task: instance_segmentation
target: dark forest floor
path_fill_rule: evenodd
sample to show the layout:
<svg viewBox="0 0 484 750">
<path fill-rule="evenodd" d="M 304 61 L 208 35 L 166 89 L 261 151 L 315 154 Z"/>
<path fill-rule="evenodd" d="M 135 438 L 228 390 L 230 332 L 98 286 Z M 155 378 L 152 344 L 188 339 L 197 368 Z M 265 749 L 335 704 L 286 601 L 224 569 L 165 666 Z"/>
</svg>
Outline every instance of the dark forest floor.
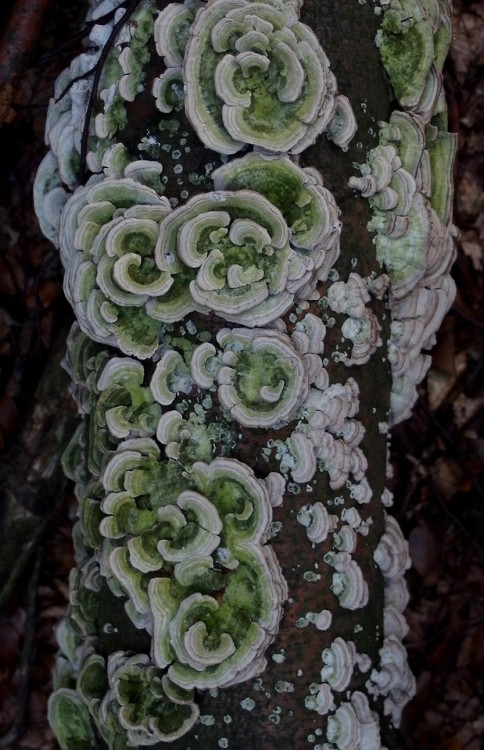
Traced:
<svg viewBox="0 0 484 750">
<path fill-rule="evenodd" d="M 410 662 L 417 679 L 418 693 L 405 712 L 402 730 L 408 750 L 483 750 L 484 739 L 484 407 L 484 4 L 455 0 L 454 39 L 446 70 L 450 128 L 460 136 L 455 171 L 456 198 L 454 220 L 459 228 L 458 255 L 453 272 L 458 288 L 457 298 L 440 331 L 433 355 L 433 364 L 411 418 L 393 431 L 394 511 L 410 543 L 413 566 L 408 576 L 411 598 L 407 613 L 410 630 L 407 641 Z M 49 243 L 40 236 L 31 201 L 33 174 L 44 152 L 43 124 L 54 77 L 70 59 L 76 48 L 58 52 L 59 39 L 77 26 L 76 11 L 64 8 L 60 20 L 49 22 L 36 61 L 22 79 L 0 134 L 0 368 L 0 451 L 7 451 L 30 411 L 32 393 L 64 323 L 72 315 L 63 299 L 59 265 Z M 54 627 L 63 614 L 67 599 L 68 573 L 73 564 L 69 522 L 76 511 L 72 495 L 63 504 L 15 600 L 0 617 L 0 750 L 53 749 L 57 746 L 46 724 L 46 705 L 55 650 Z M 11 730 L 8 742 L 1 736 Z"/>
</svg>

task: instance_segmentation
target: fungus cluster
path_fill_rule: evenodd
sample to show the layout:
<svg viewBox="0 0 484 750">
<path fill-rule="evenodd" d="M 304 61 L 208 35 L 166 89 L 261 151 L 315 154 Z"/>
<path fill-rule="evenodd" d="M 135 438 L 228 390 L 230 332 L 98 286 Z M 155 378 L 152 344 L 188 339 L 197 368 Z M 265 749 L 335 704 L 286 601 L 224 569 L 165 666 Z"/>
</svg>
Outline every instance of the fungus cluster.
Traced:
<svg viewBox="0 0 484 750">
<path fill-rule="evenodd" d="M 363 438 L 365 430 L 361 422 L 355 419 L 359 409 L 359 390 L 357 382 L 351 377 L 343 384 L 329 385 L 326 372 L 318 359 L 320 367 L 314 369 L 312 386 L 299 411 L 300 420 L 290 438 L 286 439 L 286 450 L 283 457 L 283 466 L 290 471 L 294 480 L 298 482 L 311 480 L 318 468 L 328 473 L 330 487 L 335 490 L 342 488 L 349 481 L 350 475 L 357 483 L 364 482 L 367 465 L 367 460 L 359 444 Z M 366 485 L 364 484 L 356 491 L 364 494 Z M 316 360 L 310 359 L 311 364 Z"/>
<path fill-rule="evenodd" d="M 456 147 L 456 136 L 447 132 L 446 106 L 442 88 L 442 67 L 450 39 L 450 10 L 447 4 L 433 0 L 424 3 L 419 0 L 396 0 L 385 7 L 381 29 L 377 36 L 377 43 L 396 96 L 403 111 L 395 110 L 387 123 L 380 123 L 380 144 L 370 152 L 368 162 L 360 167 L 362 177 L 350 177 L 349 185 L 369 199 L 373 215 L 368 227 L 375 235 L 376 256 L 390 277 L 389 302 L 392 318 L 389 354 L 393 378 L 390 419 L 392 425 L 408 417 L 417 397 L 416 387 L 423 379 L 431 363 L 430 355 L 424 353 L 434 345 L 435 333 L 455 296 L 455 284 L 448 273 L 455 256 L 454 238 L 456 230 L 452 223 L 452 164 Z"/>
<path fill-rule="evenodd" d="M 381 26 L 376 38 L 382 61 L 390 79 L 395 94 L 401 107 L 406 111 L 414 112 L 422 116 L 428 121 L 434 114 L 445 110 L 445 102 L 442 92 L 442 70 L 452 34 L 450 4 L 436 0 L 392 0 L 388 3 L 382 3 L 385 9 Z"/>
<path fill-rule="evenodd" d="M 131 161 L 125 165 L 125 150 L 117 144 L 105 154 L 104 177 L 94 176 L 67 200 L 60 219 L 59 239 L 61 257 L 66 270 L 64 288 L 85 333 L 95 340 L 120 348 L 126 354 L 144 359 L 153 355 L 159 344 L 162 324 L 177 322 L 193 312 L 214 313 L 224 319 L 251 327 L 265 326 L 289 310 L 295 300 L 314 296 L 317 282 L 326 277 L 339 252 L 338 210 L 332 197 L 312 170 L 302 170 L 286 157 L 274 158 L 252 155 L 234 161 L 214 173 L 214 191 L 197 195 L 176 209 L 153 187 L 163 167 L 155 161 Z M 290 183 L 291 191 L 282 191 L 280 186 Z"/>
<path fill-rule="evenodd" d="M 408 546 L 397 522 L 393 517 L 385 515 L 385 530 L 374 552 L 373 557 L 381 571 L 384 579 L 384 641 L 379 653 L 379 667 L 372 670 L 367 687 L 371 694 L 384 696 L 384 712 L 390 715 L 393 723 L 399 725 L 402 711 L 410 698 L 415 694 L 416 688 L 415 680 L 408 666 L 405 648 L 401 642 L 407 633 L 408 627 L 403 616 L 403 612 L 408 600 L 408 595 L 404 576 L 410 565 Z"/>
<path fill-rule="evenodd" d="M 247 143 L 274 152 L 300 153 L 324 131 L 339 145 L 346 147 L 357 127 L 347 99 L 337 93 L 336 81 L 326 56 L 313 32 L 298 20 L 297 14 L 290 3 L 259 3 L 248 0 L 214 0 L 194 14 L 196 4 L 188 0 L 183 4 L 169 4 L 158 16 L 155 26 L 155 38 L 158 54 L 163 57 L 167 70 L 155 83 L 154 93 L 157 97 L 171 76 L 185 82 L 185 109 L 189 120 L 203 143 L 209 148 L 223 154 L 235 154 Z"/>
<path fill-rule="evenodd" d="M 354 271 L 341 281 L 333 268 L 340 254 L 341 214 L 320 173 L 300 160 L 300 154 L 325 133 L 325 148 L 346 150 L 357 128 L 351 105 L 339 89 L 316 33 L 299 20 L 299 1 L 193 0 L 171 3 L 91 0 L 88 45 L 58 79 L 46 122 L 47 153 L 34 185 L 35 206 L 43 232 L 58 247 L 65 270 L 64 289 L 76 315 L 64 361 L 82 420 L 63 458 L 66 472 L 76 485 L 80 517 L 74 528 L 77 567 L 71 572 L 69 609 L 58 629 L 59 651 L 48 715 L 62 750 L 143 747 L 175 742 L 214 717 L 200 717 L 199 696 L 257 678 L 266 668 L 266 651 L 276 637 L 290 591 L 270 540 L 280 529 L 272 519 L 287 493 L 326 485 L 332 500 L 319 493 L 290 508 L 295 528 L 325 571 L 334 608 L 306 613 L 301 627 L 311 624 L 321 637 L 341 610 L 355 613 L 368 605 L 370 593 L 361 554 L 372 523 L 373 491 L 368 478 L 357 374 L 336 383 L 324 351 L 331 320 L 319 308 L 334 312 L 347 353 L 338 352 L 345 367 L 366 364 L 382 345 L 381 327 L 370 300 L 388 293 L 391 310 L 392 422 L 406 417 L 429 360 L 420 350 L 429 347 L 454 290 L 447 274 L 453 255 L 449 174 L 455 143 L 445 130 L 440 82 L 449 26 L 445 3 L 398 0 L 387 3 L 377 44 L 402 109 L 381 125 L 380 142 L 349 186 L 370 200 L 377 257 L 387 273 L 366 280 Z M 386 712 L 396 724 L 413 685 L 404 654 L 407 549 L 397 525 L 389 516 L 373 557 L 385 586 L 384 636 L 375 668 L 354 637 L 329 636 L 304 705 L 326 721 L 323 750 L 382 750 L 379 721 L 361 687 L 374 699 L 382 695 Z M 251 436 L 263 450 L 254 458 L 231 448 Z M 205 173 L 184 174 L 190 148 Z M 274 690 L 291 693 L 295 683 L 280 679 Z M 256 704 L 249 695 L 240 705 L 250 711 Z M 310 570 L 303 580 L 318 581 L 322 575 Z"/>
<path fill-rule="evenodd" d="M 344 321 L 341 328 L 342 336 L 352 342 L 351 356 L 345 358 L 344 362 L 346 366 L 366 364 L 375 350 L 383 344 L 380 335 L 381 327 L 376 316 L 366 305 L 370 300 L 370 294 L 367 287 L 359 274 L 351 272 L 347 282 L 338 281 L 333 283 L 328 289 L 327 298 L 330 309 L 337 313 L 342 313 L 347 316 Z"/>
</svg>

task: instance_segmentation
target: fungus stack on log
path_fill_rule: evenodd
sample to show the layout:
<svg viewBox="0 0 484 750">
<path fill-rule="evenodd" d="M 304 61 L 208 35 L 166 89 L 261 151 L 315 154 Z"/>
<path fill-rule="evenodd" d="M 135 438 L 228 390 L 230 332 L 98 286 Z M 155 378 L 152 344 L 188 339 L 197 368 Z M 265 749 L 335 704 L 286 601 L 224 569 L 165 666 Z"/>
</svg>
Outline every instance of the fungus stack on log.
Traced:
<svg viewBox="0 0 484 750">
<path fill-rule="evenodd" d="M 62 750 L 142 747 L 268 749 L 379 750 L 398 747 L 397 725 L 415 686 L 402 644 L 405 632 L 407 545 L 389 510 L 392 495 L 386 487 L 388 427 L 410 414 L 438 326 L 454 295 L 449 270 L 454 257 L 450 173 L 456 141 L 447 130 L 441 71 L 449 40 L 449 8 L 442 1 L 398 0 L 374 5 L 327 1 L 186 0 L 181 2 L 90 0 L 88 45 L 57 81 L 46 124 L 47 154 L 39 168 L 33 192 L 42 231 L 58 248 L 65 271 L 64 290 L 75 314 L 65 360 L 81 419 L 63 461 L 75 485 L 80 508 L 74 530 L 77 566 L 71 573 L 69 610 L 58 628 L 59 650 L 48 716 Z"/>
</svg>

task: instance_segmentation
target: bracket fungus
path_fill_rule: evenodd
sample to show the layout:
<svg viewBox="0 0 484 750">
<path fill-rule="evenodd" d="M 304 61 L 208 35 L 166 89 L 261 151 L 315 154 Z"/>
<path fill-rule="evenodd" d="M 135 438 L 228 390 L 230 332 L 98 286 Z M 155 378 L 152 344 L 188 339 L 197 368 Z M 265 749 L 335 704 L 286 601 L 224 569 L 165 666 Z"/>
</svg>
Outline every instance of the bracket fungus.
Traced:
<svg viewBox="0 0 484 750">
<path fill-rule="evenodd" d="M 306 533 L 310 541 L 315 544 L 324 542 L 330 532 L 335 530 L 337 523 L 337 516 L 328 514 L 327 510 L 323 504 L 319 501 L 313 504 L 308 504 L 304 506 L 298 511 L 297 518 L 298 522 L 306 528 Z"/>
<path fill-rule="evenodd" d="M 332 715 L 328 718 L 326 734 L 327 739 L 332 743 L 340 750 L 358 750 L 360 738 L 360 725 L 358 719 L 351 703 L 345 702 L 340 705 Z"/>
<path fill-rule="evenodd" d="M 327 553 L 324 557 L 325 562 L 334 567 L 336 571 L 333 575 L 331 588 L 334 594 L 338 597 L 340 605 L 344 608 L 352 610 L 358 609 L 363 607 L 368 603 L 369 595 L 369 590 L 367 582 L 364 579 L 362 571 L 356 561 L 352 559 L 349 553 L 343 552 L 336 553 Z"/>
<path fill-rule="evenodd" d="M 170 679 L 184 689 L 214 687 L 239 681 L 239 675 L 256 674 L 264 667 L 263 653 L 277 630 L 287 589 L 275 557 L 265 542 L 272 516 L 272 503 L 277 504 L 274 483 L 258 480 L 247 466 L 233 459 L 216 458 L 209 464 L 195 461 L 189 472 L 180 473 L 174 464 L 159 462 L 159 451 L 153 440 L 127 440 L 107 465 L 102 475 L 105 496 L 101 503 L 103 517 L 100 526 L 108 569 L 126 595 L 132 599 L 136 612 L 145 616 L 144 627 L 153 632 L 154 660 L 161 669 L 169 666 Z M 152 577 L 152 573 L 162 569 L 173 571 L 173 579 Z M 164 483 L 164 493 L 160 495 L 159 484 Z M 221 600 L 214 599 L 213 593 L 218 591 Z"/>
<path fill-rule="evenodd" d="M 150 172 L 151 164 L 142 162 L 135 179 L 131 177 L 96 179 L 76 191 L 67 201 L 61 217 L 59 233 L 62 259 L 65 269 L 64 290 L 77 315 L 82 330 L 91 338 L 99 342 L 119 347 L 126 354 L 146 358 L 153 354 L 159 343 L 159 322 L 147 313 L 146 304 L 151 298 L 165 294 L 172 284 L 172 277 L 154 264 L 153 253 L 158 235 L 158 224 L 171 210 L 169 201 L 142 183 L 143 173 Z"/>
<path fill-rule="evenodd" d="M 327 682 L 333 690 L 340 692 L 344 691 L 350 683 L 355 663 L 356 651 L 354 643 L 350 641 L 346 641 L 338 636 L 322 654 L 323 667 L 321 670 L 321 678 L 323 682 Z"/>
<path fill-rule="evenodd" d="M 90 0 L 86 48 L 58 78 L 45 125 L 49 151 L 39 168 L 34 187 L 35 208 L 44 234 L 58 247 L 65 271 L 64 289 L 76 317 L 64 362 L 81 418 L 62 461 L 80 502 L 75 531 L 76 567 L 71 574 L 69 609 L 58 631 L 59 652 L 48 716 L 62 750 L 127 750 L 131 747 L 228 747 L 234 743 L 276 745 L 281 730 L 295 747 L 305 732 L 317 750 L 382 750 L 415 687 L 405 657 L 408 547 L 396 522 L 386 513 L 393 496 L 384 486 L 388 427 L 408 415 L 430 361 L 428 352 L 455 291 L 448 273 L 454 257 L 451 171 L 456 139 L 447 131 L 440 76 L 451 29 L 447 0 L 393 0 L 381 3 L 382 26 L 362 68 L 381 60 L 394 91 L 396 107 L 377 135 L 361 127 L 361 147 L 368 153 L 359 175 L 347 178 L 357 150 L 336 161 L 354 143 L 360 60 L 347 70 L 345 54 L 335 54 L 335 67 L 352 86 L 352 103 L 339 89 L 322 44 L 341 7 L 329 4 L 324 22 L 315 0 L 308 0 L 301 19 L 319 19 L 315 31 L 300 20 L 301 0 L 188 0 L 178 2 Z M 386 118 L 386 107 L 363 98 L 360 125 Z M 279 703 L 266 715 L 273 684 Z M 241 706 L 245 722 L 232 721 Z M 385 89 L 383 69 L 376 91 Z M 366 227 L 357 216 L 372 215 Z"/>
<path fill-rule="evenodd" d="M 455 286 L 448 273 L 455 256 L 453 237 L 455 232 L 449 207 L 452 193 L 450 174 L 455 145 L 453 137 L 435 126 L 426 124 L 427 120 L 421 112 L 394 112 L 388 123 L 380 123 L 380 144 L 370 152 L 368 162 L 360 167 L 362 177 L 349 179 L 349 186 L 357 189 L 369 200 L 373 216 L 367 227 L 376 234 L 374 240 L 379 262 L 386 268 L 390 281 L 391 336 L 389 344 L 389 359 L 392 367 L 393 383 L 391 398 L 390 423 L 394 424 L 408 417 L 417 396 L 416 385 L 423 379 L 431 360 L 421 352 L 433 346 L 433 336 L 455 297 Z M 430 3 L 438 16 L 442 6 Z M 416 0 L 411 8 L 420 7 Z"/>
<path fill-rule="evenodd" d="M 222 358 L 224 363 L 216 373 L 216 380 L 218 384 L 218 397 L 222 406 L 241 424 L 247 427 L 276 427 L 290 422 L 308 393 L 309 387 L 308 373 L 303 361 L 293 347 L 290 339 L 278 331 L 258 328 L 254 330 L 236 328 L 220 330 L 216 338 L 224 350 Z"/>
<path fill-rule="evenodd" d="M 442 3 L 437 0 L 395 0 L 384 7 L 383 19 L 376 41 L 383 62 L 398 100 L 403 108 L 425 115 L 428 122 L 437 105 L 442 81 L 441 74 L 443 64 L 451 37 L 450 11 L 447 3 Z"/>
<path fill-rule="evenodd" d="M 161 296 L 150 303 L 150 314 L 168 323 L 183 318 L 190 310 L 212 311 L 226 320 L 253 327 L 265 325 L 287 311 L 294 301 L 294 292 L 301 284 L 300 279 L 305 270 L 301 260 L 289 244 L 290 232 L 280 211 L 266 198 L 252 190 L 216 191 L 196 196 L 175 210 L 160 227 L 155 253 L 156 262 L 173 280 L 173 287 L 166 299 Z"/>
<path fill-rule="evenodd" d="M 372 670 L 370 677 L 369 691 L 376 695 L 383 695 L 385 699 L 384 707 L 385 713 L 390 715 L 395 726 L 399 725 L 403 708 L 416 691 L 416 683 L 408 665 L 406 651 L 400 640 L 394 636 L 387 636 L 380 651 L 380 668 Z"/>
<path fill-rule="evenodd" d="M 254 151 L 241 158 L 233 160 L 215 170 L 212 175 L 215 190 L 236 190 L 247 189 L 256 190 L 280 210 L 290 231 L 290 242 L 300 263 L 307 268 L 297 287 L 298 297 L 312 298 L 317 280 L 325 280 L 339 253 L 339 237 L 341 228 L 339 220 L 340 211 L 331 192 L 323 186 L 323 178 L 315 168 L 302 169 L 287 156 Z"/>
<path fill-rule="evenodd" d="M 335 142 L 345 146 L 354 134 L 354 119 L 348 100 L 337 97 L 336 81 L 329 67 L 329 62 L 317 38 L 308 26 L 299 22 L 295 9 L 289 4 L 258 3 L 247 0 L 214 0 L 200 7 L 189 27 L 195 5 L 191 1 L 177 7 L 171 4 L 159 14 L 156 24 L 157 52 L 163 56 L 166 66 L 179 68 L 183 60 L 183 77 L 186 83 L 185 111 L 198 136 L 207 147 L 223 154 L 235 154 L 248 143 L 270 151 L 299 153 L 313 142 L 326 129 Z"/>
</svg>

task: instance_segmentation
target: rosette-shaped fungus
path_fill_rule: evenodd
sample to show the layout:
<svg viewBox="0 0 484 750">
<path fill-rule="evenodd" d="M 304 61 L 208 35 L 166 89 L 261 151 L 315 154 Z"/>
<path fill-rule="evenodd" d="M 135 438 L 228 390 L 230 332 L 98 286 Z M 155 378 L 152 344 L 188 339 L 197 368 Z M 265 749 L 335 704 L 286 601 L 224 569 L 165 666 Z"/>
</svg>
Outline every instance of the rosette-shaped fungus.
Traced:
<svg viewBox="0 0 484 750">
<path fill-rule="evenodd" d="M 312 168 L 302 169 L 285 156 L 277 156 L 252 152 L 242 158 L 231 161 L 214 171 L 212 177 L 216 190 L 235 190 L 248 189 L 257 191 L 280 210 L 290 230 L 290 242 L 302 267 L 297 277 L 293 280 L 291 290 L 296 291 L 298 297 L 311 298 L 318 280 L 326 280 L 329 271 L 339 256 L 339 237 L 340 233 L 339 210 L 332 194 L 324 187 L 320 173 Z"/>
<path fill-rule="evenodd" d="M 189 475 L 200 492 L 209 497 L 223 524 L 220 533 L 220 544 L 210 560 L 205 552 L 198 558 L 192 557 L 181 570 L 174 569 L 179 586 L 167 579 L 154 578 L 149 585 L 150 604 L 154 615 L 154 659 L 160 667 L 169 666 L 168 675 L 173 682 L 186 689 L 225 686 L 242 681 L 258 674 L 264 667 L 263 653 L 273 638 L 280 620 L 282 603 L 287 595 L 287 588 L 271 548 L 264 544 L 271 516 L 271 503 L 265 484 L 256 479 L 248 467 L 231 459 L 215 459 L 211 464 L 195 463 Z M 226 571 L 220 598 L 215 598 L 209 588 L 204 588 L 201 576 L 205 568 L 215 566 Z M 197 580 L 202 582 L 201 590 L 193 593 L 193 585 Z"/>
<path fill-rule="evenodd" d="M 309 389 L 308 374 L 302 359 L 295 350 L 289 337 L 275 330 L 253 330 L 237 329 L 222 329 L 217 335 L 217 339 L 224 351 L 222 359 L 223 363 L 216 375 L 220 403 L 240 423 L 248 427 L 277 427 L 289 422 L 295 415 L 299 407 L 306 397 Z"/>
<path fill-rule="evenodd" d="M 65 292 L 77 315 L 79 323 L 84 332 L 96 341 L 121 348 L 124 353 L 143 358 L 152 355 L 158 346 L 160 323 L 148 314 L 147 303 L 152 299 L 167 293 L 173 283 L 171 275 L 156 264 L 153 255 L 159 232 L 159 224 L 171 210 L 169 202 L 154 190 L 142 183 L 144 174 L 150 179 L 156 162 L 135 162 L 124 169 L 126 174 L 135 173 L 136 177 L 95 179 L 75 192 L 66 204 L 61 218 L 60 237 L 61 258 L 66 270 L 64 285 Z"/>
<path fill-rule="evenodd" d="M 142 747 L 160 743 L 171 742 L 187 733 L 198 719 L 199 711 L 193 700 L 193 694 L 187 693 L 182 697 L 182 691 L 177 690 L 176 701 L 172 698 L 168 679 L 150 660 L 146 653 L 132 656 L 123 652 L 116 652 L 109 657 L 107 668 L 108 679 L 111 690 L 103 700 L 109 704 L 109 712 L 116 708 L 117 718 L 120 724 L 125 730 L 130 746 Z M 103 713 L 102 705 L 99 712 Z"/>
<path fill-rule="evenodd" d="M 149 387 L 144 384 L 145 374 L 143 365 L 134 359 L 113 357 L 109 359 L 101 372 L 93 390 L 97 397 L 93 399 L 93 404 L 89 418 L 88 463 L 89 468 L 95 475 L 99 475 L 101 467 L 110 453 L 114 451 L 118 443 L 125 439 L 141 437 L 150 437 L 155 434 L 156 428 L 161 412 L 161 407 L 155 401 Z"/>
<path fill-rule="evenodd" d="M 148 655 L 117 651 L 109 656 L 106 664 L 105 658 L 98 653 L 92 653 L 85 660 L 77 679 L 76 690 L 85 705 L 101 737 L 109 747 L 126 750 L 130 747 L 144 747 L 172 741 L 188 732 L 195 722 L 199 713 L 197 705 L 193 701 L 193 693 L 179 689 L 152 663 Z M 71 745 L 69 750 L 80 745 Z"/>
<path fill-rule="evenodd" d="M 214 312 L 226 320 L 235 321 L 251 327 L 264 325 L 288 310 L 294 299 L 291 283 L 300 276 L 301 263 L 289 244 L 290 233 L 282 213 L 263 196 L 251 190 L 235 191 L 217 191 L 196 196 L 172 212 L 161 225 L 155 252 L 156 265 L 174 282 L 169 292 L 152 299 L 148 307 L 149 315 L 168 322 L 180 319 L 193 309 Z"/>
<path fill-rule="evenodd" d="M 263 654 L 277 630 L 287 589 L 274 553 L 265 543 L 272 518 L 272 505 L 281 502 L 274 494 L 283 490 L 279 482 L 258 480 L 248 466 L 232 459 L 216 458 L 209 465 L 198 461 L 183 476 L 176 462 L 160 462 L 157 445 L 147 438 L 124 442 L 106 467 L 101 478 L 106 493 L 100 507 L 104 515 L 99 527 L 105 539 L 103 556 L 110 573 L 129 597 L 127 611 L 137 626 L 153 630 L 153 650 L 155 662 L 160 668 L 169 667 L 170 679 L 184 689 L 210 687 L 231 684 L 259 673 L 265 664 Z M 152 578 L 151 574 L 159 570 L 170 571 L 172 578 Z"/>
<path fill-rule="evenodd" d="M 206 146 L 221 153 L 234 154 L 247 143 L 263 147 L 271 151 L 292 151 L 298 153 L 312 143 L 325 130 L 334 114 L 335 106 L 336 82 L 326 57 L 314 33 L 298 20 L 290 3 L 275 9 L 274 5 L 243 0 L 213 0 L 208 5 L 199 10 L 189 31 L 187 44 L 184 52 L 183 75 L 186 84 L 185 107 L 187 115 L 198 135 Z M 170 4 L 160 15 L 155 31 L 156 47 L 168 66 L 179 66 L 186 31 L 182 22 L 187 23 L 192 3 L 188 3 L 177 13 Z"/>
</svg>

